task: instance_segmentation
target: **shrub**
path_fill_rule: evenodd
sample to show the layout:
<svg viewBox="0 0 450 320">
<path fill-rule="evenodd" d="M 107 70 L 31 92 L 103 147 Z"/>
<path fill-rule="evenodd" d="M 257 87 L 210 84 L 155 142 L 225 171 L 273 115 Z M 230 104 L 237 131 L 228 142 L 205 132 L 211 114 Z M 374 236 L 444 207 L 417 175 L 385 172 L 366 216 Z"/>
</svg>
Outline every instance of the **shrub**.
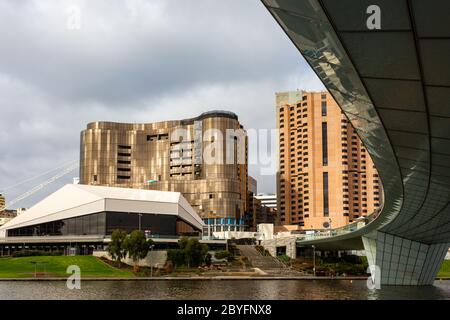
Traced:
<svg viewBox="0 0 450 320">
<path fill-rule="evenodd" d="M 169 274 L 173 272 L 173 265 L 172 261 L 166 261 L 164 268 L 166 273 Z"/>
<path fill-rule="evenodd" d="M 227 260 L 231 257 L 231 253 L 227 250 L 222 250 L 224 251 L 218 251 L 214 253 L 215 258 L 219 260 L 223 259 L 227 259 Z"/>
<path fill-rule="evenodd" d="M 205 262 L 207 266 L 210 266 L 212 262 L 212 257 L 210 253 L 207 253 L 205 257 Z"/>
<path fill-rule="evenodd" d="M 12 254 L 13 257 L 21 257 L 40 256 L 59 256 L 63 255 L 63 252 L 61 251 L 52 252 L 48 252 L 40 250 L 21 250 L 23 251 L 18 251 Z"/>
<path fill-rule="evenodd" d="M 364 265 L 362 264 L 355 264 L 340 262 L 342 263 L 339 263 L 325 264 L 320 267 L 325 270 L 333 270 L 337 273 L 339 274 L 354 275 L 366 275 L 366 269 Z"/>
<path fill-rule="evenodd" d="M 291 258 L 288 255 L 284 254 L 285 255 L 281 255 L 277 257 L 280 261 L 287 263 L 290 262 Z"/>
<path fill-rule="evenodd" d="M 362 264 L 363 262 L 363 261 L 362 257 L 355 255 L 343 255 L 341 259 L 343 262 L 355 264 Z"/>
</svg>

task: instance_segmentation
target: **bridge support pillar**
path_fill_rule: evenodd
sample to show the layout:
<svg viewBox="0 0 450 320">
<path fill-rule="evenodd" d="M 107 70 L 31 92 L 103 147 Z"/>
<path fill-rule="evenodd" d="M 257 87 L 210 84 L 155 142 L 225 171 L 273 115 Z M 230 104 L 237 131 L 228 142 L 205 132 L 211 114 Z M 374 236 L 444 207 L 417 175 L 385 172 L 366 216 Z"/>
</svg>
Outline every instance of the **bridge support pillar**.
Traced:
<svg viewBox="0 0 450 320">
<path fill-rule="evenodd" d="M 432 285 L 448 250 L 450 243 L 429 244 L 413 241 L 389 234 L 381 232 L 375 232 L 362 238 L 368 261 L 374 282 L 383 285 Z"/>
</svg>

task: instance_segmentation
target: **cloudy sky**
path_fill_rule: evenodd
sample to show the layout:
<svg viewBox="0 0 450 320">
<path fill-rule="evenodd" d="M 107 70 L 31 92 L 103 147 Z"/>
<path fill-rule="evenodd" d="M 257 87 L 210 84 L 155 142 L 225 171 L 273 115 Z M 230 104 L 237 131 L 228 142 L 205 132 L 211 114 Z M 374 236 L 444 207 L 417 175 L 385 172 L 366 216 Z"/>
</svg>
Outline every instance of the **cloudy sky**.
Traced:
<svg viewBox="0 0 450 320">
<path fill-rule="evenodd" d="M 236 112 L 245 128 L 275 128 L 274 92 L 299 88 L 315 90 L 321 89 L 322 85 L 277 24 L 258 0 L 87 0 L 83 1 L 25 0 L 1 0 L 0 5 L 0 154 L 0 191 L 79 158 L 79 134 L 88 122 L 97 121 L 150 122 L 196 116 L 207 110 L 222 109 Z M 250 166 L 250 174 L 258 179 L 260 192 L 273 192 L 275 188 L 275 176 L 261 176 L 257 166 Z M 79 174 L 75 172 L 17 205 L 28 206 Z M 9 200 L 33 188 L 51 174 L 10 189 L 5 192 Z"/>
</svg>

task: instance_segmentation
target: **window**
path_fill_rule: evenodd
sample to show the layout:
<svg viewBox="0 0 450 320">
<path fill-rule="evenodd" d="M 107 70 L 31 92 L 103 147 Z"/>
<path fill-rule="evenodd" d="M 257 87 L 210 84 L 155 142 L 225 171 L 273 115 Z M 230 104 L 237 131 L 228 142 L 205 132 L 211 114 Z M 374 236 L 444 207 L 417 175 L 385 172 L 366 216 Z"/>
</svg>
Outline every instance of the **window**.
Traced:
<svg viewBox="0 0 450 320">
<path fill-rule="evenodd" d="M 328 123 L 324 122 L 322 124 L 322 151 L 323 161 L 323 165 L 326 166 L 328 165 L 328 154 L 327 143 L 328 145 L 327 136 L 327 124 Z"/>
<path fill-rule="evenodd" d="M 132 155 L 129 153 L 124 153 L 120 152 L 119 151 L 118 156 L 130 157 Z"/>
<path fill-rule="evenodd" d="M 324 217 L 328 217 L 329 215 L 329 203 L 328 178 L 328 172 L 324 172 L 323 175 L 323 195 Z"/>
<path fill-rule="evenodd" d="M 322 116 L 326 116 L 327 114 L 327 103 L 326 101 L 322 101 L 321 104 L 321 110 Z"/>
</svg>

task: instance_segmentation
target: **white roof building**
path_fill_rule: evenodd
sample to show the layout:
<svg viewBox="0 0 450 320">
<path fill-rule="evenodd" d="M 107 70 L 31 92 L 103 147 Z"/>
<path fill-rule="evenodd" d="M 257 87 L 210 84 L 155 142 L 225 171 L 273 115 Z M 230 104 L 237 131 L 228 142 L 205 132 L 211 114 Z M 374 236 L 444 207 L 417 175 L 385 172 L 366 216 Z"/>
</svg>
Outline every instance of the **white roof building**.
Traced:
<svg viewBox="0 0 450 320">
<path fill-rule="evenodd" d="M 34 226 L 47 223 L 105 212 L 134 214 L 147 214 L 165 216 L 175 216 L 177 222 L 181 220 L 191 227 L 198 230 L 202 230 L 203 224 L 202 220 L 180 192 L 173 192 L 94 186 L 75 184 L 68 184 L 44 199 L 17 217 L 0 227 L 0 238 L 6 238 L 8 230 Z"/>
</svg>

